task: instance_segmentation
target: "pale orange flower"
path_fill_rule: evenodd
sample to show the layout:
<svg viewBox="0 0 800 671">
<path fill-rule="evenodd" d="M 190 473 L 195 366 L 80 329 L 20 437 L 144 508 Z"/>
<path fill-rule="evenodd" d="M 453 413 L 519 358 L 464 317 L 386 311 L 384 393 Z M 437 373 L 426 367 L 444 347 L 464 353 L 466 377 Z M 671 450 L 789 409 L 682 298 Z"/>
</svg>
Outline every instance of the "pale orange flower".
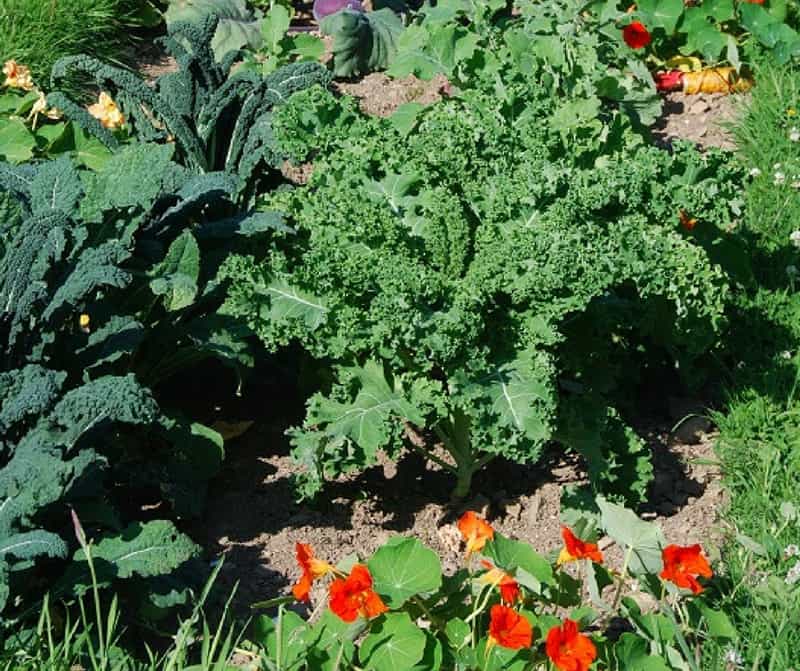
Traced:
<svg viewBox="0 0 800 671">
<path fill-rule="evenodd" d="M 112 130 L 119 128 L 125 124 L 125 120 L 124 116 L 115 102 L 107 93 L 101 92 L 99 96 L 98 102 L 88 107 L 88 112 L 94 117 L 99 120 L 103 127 Z"/>
<path fill-rule="evenodd" d="M 13 60 L 5 61 L 2 72 L 6 77 L 4 85 L 11 88 L 16 88 L 28 91 L 32 90 L 34 86 L 29 68 L 19 64 Z"/>
</svg>

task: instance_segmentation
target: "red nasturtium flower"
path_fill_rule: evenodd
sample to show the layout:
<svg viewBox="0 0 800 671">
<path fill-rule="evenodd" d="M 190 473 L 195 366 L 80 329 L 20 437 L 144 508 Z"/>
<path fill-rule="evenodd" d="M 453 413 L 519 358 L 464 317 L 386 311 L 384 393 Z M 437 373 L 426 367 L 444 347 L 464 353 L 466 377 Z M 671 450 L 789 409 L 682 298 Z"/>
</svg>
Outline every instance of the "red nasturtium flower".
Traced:
<svg viewBox="0 0 800 671">
<path fill-rule="evenodd" d="M 490 611 L 488 646 L 498 645 L 510 649 L 518 649 L 530 647 L 532 642 L 532 627 L 526 617 L 505 605 L 495 604 Z"/>
<path fill-rule="evenodd" d="M 579 633 L 577 623 L 567 618 L 561 627 L 556 626 L 550 629 L 547 636 L 545 648 L 548 656 L 560 671 L 587 671 L 597 656 L 596 648 L 590 638 Z"/>
<path fill-rule="evenodd" d="M 375 617 L 389 610 L 380 597 L 373 589 L 373 581 L 368 569 L 365 565 L 355 564 L 347 578 L 340 578 L 333 581 L 329 589 L 329 605 L 331 610 L 345 622 L 353 622 L 360 616 L 366 618 Z"/>
<path fill-rule="evenodd" d="M 697 580 L 697 576 L 709 578 L 714 574 L 707 560 L 702 553 L 702 547 L 698 544 L 690 546 L 669 545 L 663 549 L 662 556 L 664 567 L 660 574 L 661 578 L 672 582 L 679 587 L 689 589 L 695 594 L 701 593 L 703 588 Z"/>
<path fill-rule="evenodd" d="M 638 49 L 643 48 L 649 44 L 651 40 L 651 35 L 644 25 L 638 21 L 634 21 L 623 28 L 623 38 L 626 44 L 633 49 Z"/>
<path fill-rule="evenodd" d="M 488 561 L 481 561 L 483 567 L 488 571 L 479 578 L 480 582 L 497 586 L 500 592 L 502 601 L 510 604 L 515 602 L 521 598 L 521 592 L 519 584 L 511 575 L 494 566 Z"/>
<path fill-rule="evenodd" d="M 327 562 L 315 557 L 312 547 L 307 544 L 298 543 L 295 544 L 296 552 L 296 558 L 302 572 L 301 577 L 292 589 L 294 597 L 299 601 L 309 602 L 309 594 L 313 581 L 333 571 L 333 567 Z"/>
<path fill-rule="evenodd" d="M 467 557 L 473 552 L 482 550 L 488 540 L 493 539 L 494 534 L 494 530 L 487 522 L 472 511 L 467 511 L 462 515 L 457 524 L 459 530 L 467 543 Z"/>
<path fill-rule="evenodd" d="M 588 559 L 599 564 L 603 562 L 603 556 L 601 551 L 599 551 L 597 544 L 580 540 L 573 533 L 568 527 L 562 525 L 561 533 L 565 546 L 560 552 L 557 563 L 560 565 L 572 561 L 583 559 Z"/>
</svg>

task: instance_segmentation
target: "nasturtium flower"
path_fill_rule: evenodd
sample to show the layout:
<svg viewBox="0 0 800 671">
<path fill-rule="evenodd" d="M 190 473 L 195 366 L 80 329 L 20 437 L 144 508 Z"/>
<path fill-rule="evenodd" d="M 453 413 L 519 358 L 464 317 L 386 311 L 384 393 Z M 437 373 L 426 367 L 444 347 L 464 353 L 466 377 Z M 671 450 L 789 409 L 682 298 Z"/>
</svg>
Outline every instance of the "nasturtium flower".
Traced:
<svg viewBox="0 0 800 671">
<path fill-rule="evenodd" d="M 695 595 L 700 593 L 704 590 L 697 579 L 698 575 L 709 579 L 713 574 L 710 565 L 702 553 L 702 547 L 698 544 L 688 546 L 669 545 L 663 549 L 662 556 L 664 567 L 659 577 L 674 583 L 678 587 L 690 589 Z"/>
<path fill-rule="evenodd" d="M 292 589 L 294 597 L 299 601 L 309 602 L 309 594 L 313 581 L 326 575 L 334 570 L 332 566 L 327 562 L 315 557 L 312 547 L 307 544 L 298 543 L 295 544 L 296 558 L 302 572 L 301 577 Z"/>
<path fill-rule="evenodd" d="M 467 511 L 462 515 L 457 524 L 458 528 L 467 544 L 467 557 L 474 552 L 482 550 L 488 540 L 493 539 L 494 531 L 492 527 L 482 518 L 472 511 Z"/>
<path fill-rule="evenodd" d="M 515 602 L 521 598 L 521 590 L 518 582 L 510 575 L 489 562 L 484 560 L 480 563 L 488 570 L 479 579 L 480 582 L 498 587 L 502 601 L 511 604 Z"/>
<path fill-rule="evenodd" d="M 104 91 L 99 94 L 98 102 L 88 107 L 88 112 L 94 117 L 99 120 L 103 127 L 112 130 L 119 128 L 125 124 L 125 118 L 121 111 L 113 99 Z"/>
<path fill-rule="evenodd" d="M 355 563 L 348 577 L 334 580 L 331 584 L 329 590 L 329 607 L 339 618 L 348 623 L 356 620 L 359 616 L 369 619 L 377 616 L 389 610 L 380 597 L 373 589 L 373 581 L 368 569 L 365 565 Z"/>
<path fill-rule="evenodd" d="M 622 32 L 625 43 L 633 49 L 638 49 L 646 47 L 651 41 L 651 35 L 645 26 L 640 21 L 635 21 L 624 27 Z"/>
<path fill-rule="evenodd" d="M 653 77 L 657 91 L 663 92 L 680 91 L 683 87 L 684 72 L 678 70 L 671 70 L 673 71 L 659 72 L 654 74 Z"/>
<path fill-rule="evenodd" d="M 579 633 L 577 622 L 566 618 L 561 627 L 555 626 L 547 633 L 545 648 L 548 656 L 559 671 L 587 671 L 597 656 L 596 648 L 591 639 L 584 635 Z"/>
<path fill-rule="evenodd" d="M 560 553 L 557 562 L 560 565 L 572 561 L 583 559 L 588 559 L 599 564 L 603 562 L 603 556 L 601 551 L 599 551 L 597 544 L 583 541 L 575 536 L 573 532 L 566 526 L 562 526 L 561 533 L 565 546 Z"/>
<path fill-rule="evenodd" d="M 488 646 L 492 647 L 496 645 L 510 649 L 518 649 L 530 647 L 532 642 L 532 626 L 526 617 L 509 607 L 501 604 L 495 604 L 490 611 Z"/>
<path fill-rule="evenodd" d="M 10 88 L 16 88 L 28 91 L 32 90 L 34 86 L 29 68 L 19 64 L 13 60 L 5 61 L 2 71 L 6 77 L 4 85 Z"/>
</svg>

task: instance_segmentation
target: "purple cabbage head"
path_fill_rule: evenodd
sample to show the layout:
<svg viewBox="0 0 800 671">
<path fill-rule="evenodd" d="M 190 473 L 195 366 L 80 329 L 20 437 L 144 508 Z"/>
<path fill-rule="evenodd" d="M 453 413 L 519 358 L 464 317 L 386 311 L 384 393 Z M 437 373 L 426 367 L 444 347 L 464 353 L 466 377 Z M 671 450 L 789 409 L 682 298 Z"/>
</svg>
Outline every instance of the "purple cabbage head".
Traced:
<svg viewBox="0 0 800 671">
<path fill-rule="evenodd" d="M 318 22 L 323 18 L 344 9 L 348 9 L 360 12 L 363 12 L 364 10 L 361 0 L 315 0 L 313 6 L 313 15 Z"/>
</svg>

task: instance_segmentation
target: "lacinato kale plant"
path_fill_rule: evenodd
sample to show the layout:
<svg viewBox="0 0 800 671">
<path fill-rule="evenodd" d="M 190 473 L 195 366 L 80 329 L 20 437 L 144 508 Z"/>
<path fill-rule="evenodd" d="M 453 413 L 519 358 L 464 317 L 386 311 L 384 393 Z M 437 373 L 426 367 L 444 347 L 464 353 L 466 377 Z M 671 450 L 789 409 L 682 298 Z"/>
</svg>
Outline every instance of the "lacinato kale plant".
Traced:
<svg viewBox="0 0 800 671">
<path fill-rule="evenodd" d="M 88 583 L 87 560 L 79 547 L 63 579 L 51 582 L 65 564 L 41 559 L 67 559 L 76 543 L 68 513 L 71 506 L 97 541 L 94 555 L 103 583 L 125 578 L 134 582 L 133 590 L 147 595 L 151 615 L 186 596 L 178 587 L 152 582 L 195 556 L 199 550 L 170 520 L 195 516 L 202 511 L 207 482 L 217 472 L 224 455 L 223 439 L 216 431 L 157 401 L 155 386 L 203 358 L 218 357 L 239 368 L 251 364 L 247 329 L 216 313 L 223 296 L 214 278 L 219 262 L 243 238 L 285 227 L 276 212 L 244 212 L 235 204 L 240 185 L 235 176 L 224 172 L 198 174 L 174 161 L 175 145 L 135 143 L 114 154 L 97 173 L 79 167 L 65 156 L 50 162 L 15 166 L 0 163 L 0 197 L 4 216 L 0 224 L 0 351 L 4 372 L 0 373 L 0 605 L 6 619 L 19 614 L 20 596 L 42 597 L 48 587 L 59 597 L 69 597 Z M 158 515 L 141 508 L 158 504 Z"/>
<path fill-rule="evenodd" d="M 273 140 L 271 121 L 273 108 L 287 100 L 293 93 L 315 84 L 326 85 L 331 77 L 322 65 L 312 62 L 300 62 L 287 65 L 265 77 L 251 71 L 230 72 L 240 53 L 231 50 L 218 63 L 210 45 L 219 21 L 217 15 L 210 15 L 197 23 L 176 22 L 170 26 L 168 36 L 163 40 L 165 48 L 177 60 L 178 70 L 161 75 L 152 86 L 136 74 L 86 56 L 67 57 L 57 61 L 51 77 L 56 82 L 73 73 L 79 72 L 91 77 L 102 90 L 112 92 L 114 100 L 121 106 L 130 131 L 138 141 L 174 144 L 176 159 L 199 174 L 216 171 L 236 175 L 236 201 L 243 206 L 251 205 L 258 190 L 269 187 L 259 183 L 271 174 L 263 168 L 277 168 L 283 160 Z M 118 149 L 119 142 L 115 135 L 64 94 L 52 93 L 47 98 L 89 134 L 111 149 Z"/>
<path fill-rule="evenodd" d="M 291 431 L 301 497 L 317 494 L 326 479 L 373 464 L 381 450 L 396 458 L 403 449 L 418 451 L 455 475 L 455 496 L 465 496 L 475 472 L 498 455 L 519 462 L 535 462 L 553 440 L 584 455 L 595 489 L 638 501 L 652 475 L 647 446 L 621 418 L 620 409 L 646 371 L 645 358 L 688 373 L 692 361 L 715 344 L 723 324 L 729 282 L 694 235 L 680 226 L 680 210 L 692 213 L 715 242 L 724 243 L 737 213 L 736 185 L 739 175 L 725 154 L 677 145 L 672 153 L 644 145 L 621 114 L 613 116 L 591 152 L 552 123 L 557 104 L 533 78 L 516 92 L 527 106 L 503 106 L 490 94 L 472 92 L 427 107 L 405 106 L 388 119 L 362 117 L 351 99 L 337 99 L 318 88 L 299 94 L 275 115 L 276 139 L 299 161 L 313 158 L 313 175 L 308 186 L 272 194 L 266 202 L 285 211 L 297 236 L 278 236 L 260 251 L 227 259 L 222 272 L 231 282 L 224 313 L 242 317 L 271 349 L 297 341 L 332 370 L 332 382 L 309 400 L 305 424 Z"/>
</svg>

